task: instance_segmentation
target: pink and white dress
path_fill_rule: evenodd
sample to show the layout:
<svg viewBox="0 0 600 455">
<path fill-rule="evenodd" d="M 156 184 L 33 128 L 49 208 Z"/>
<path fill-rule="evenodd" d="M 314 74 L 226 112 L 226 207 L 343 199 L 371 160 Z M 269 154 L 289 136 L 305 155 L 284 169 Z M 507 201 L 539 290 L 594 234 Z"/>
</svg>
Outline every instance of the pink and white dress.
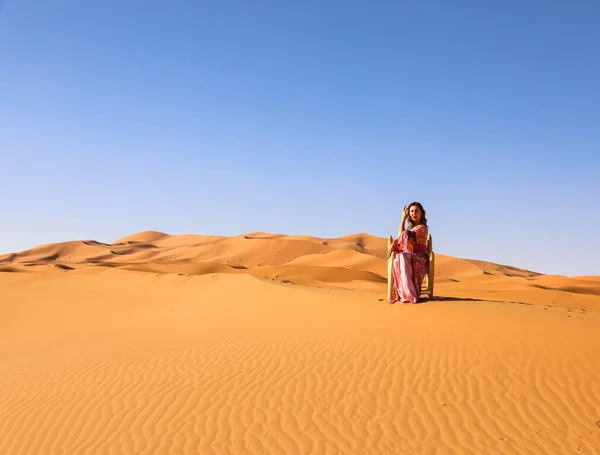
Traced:
<svg viewBox="0 0 600 455">
<path fill-rule="evenodd" d="M 427 251 L 427 244 L 428 228 L 424 225 L 418 225 L 408 230 L 404 230 L 399 238 L 394 241 L 392 248 L 396 253 L 393 263 L 392 271 L 394 279 L 394 287 L 392 297 L 389 303 L 394 303 L 398 301 L 406 303 L 417 303 L 419 299 L 422 283 L 428 271 L 429 263 L 429 259 Z"/>
</svg>

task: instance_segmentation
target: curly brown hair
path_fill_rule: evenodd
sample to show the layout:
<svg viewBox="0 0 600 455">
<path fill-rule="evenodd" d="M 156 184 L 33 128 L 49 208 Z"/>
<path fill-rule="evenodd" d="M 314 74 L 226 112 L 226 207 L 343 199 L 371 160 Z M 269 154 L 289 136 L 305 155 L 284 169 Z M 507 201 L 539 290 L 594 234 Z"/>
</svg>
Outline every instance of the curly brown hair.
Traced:
<svg viewBox="0 0 600 455">
<path fill-rule="evenodd" d="M 407 211 L 410 212 L 410 208 L 413 206 L 417 206 L 420 210 L 422 214 L 421 220 L 421 224 L 427 226 L 427 223 L 426 212 L 421 203 L 415 201 L 410 203 L 407 208 Z M 409 227 L 409 228 L 413 228 L 415 226 L 411 218 L 409 216 L 407 219 Z"/>
</svg>

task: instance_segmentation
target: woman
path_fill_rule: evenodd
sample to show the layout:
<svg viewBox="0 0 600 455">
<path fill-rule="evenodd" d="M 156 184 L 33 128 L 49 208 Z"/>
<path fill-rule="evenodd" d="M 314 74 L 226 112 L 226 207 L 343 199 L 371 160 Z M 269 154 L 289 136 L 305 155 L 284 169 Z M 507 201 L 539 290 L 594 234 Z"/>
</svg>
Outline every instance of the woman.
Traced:
<svg viewBox="0 0 600 455">
<path fill-rule="evenodd" d="M 428 231 L 426 213 L 422 205 L 418 202 L 413 202 L 402 209 L 402 219 L 397 240 L 393 241 L 388 251 L 388 259 L 395 250 L 396 255 L 393 261 L 392 271 L 394 282 L 394 288 L 392 298 L 389 303 L 393 305 L 396 301 L 416 303 L 419 301 L 420 293 L 423 280 L 428 271 L 429 261 L 427 250 L 427 243 Z M 405 224 L 408 220 L 409 229 L 405 229 Z"/>
</svg>

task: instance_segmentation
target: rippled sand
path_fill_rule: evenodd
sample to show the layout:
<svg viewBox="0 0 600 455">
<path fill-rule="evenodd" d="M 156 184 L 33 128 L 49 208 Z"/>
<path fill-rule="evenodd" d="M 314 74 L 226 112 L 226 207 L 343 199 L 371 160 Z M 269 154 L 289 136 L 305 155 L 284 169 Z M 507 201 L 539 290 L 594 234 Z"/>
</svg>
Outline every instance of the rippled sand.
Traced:
<svg viewBox="0 0 600 455">
<path fill-rule="evenodd" d="M 571 278 L 547 276 L 506 266 L 437 255 L 436 291 L 446 299 L 415 305 L 388 305 L 385 301 L 385 240 L 364 234 L 332 239 L 255 234 L 229 238 L 144 232 L 107 244 L 87 240 L 42 246 L 20 253 L 0 256 L 0 454 L 163 454 L 533 454 L 600 453 L 600 278 L 592 277 Z"/>
</svg>

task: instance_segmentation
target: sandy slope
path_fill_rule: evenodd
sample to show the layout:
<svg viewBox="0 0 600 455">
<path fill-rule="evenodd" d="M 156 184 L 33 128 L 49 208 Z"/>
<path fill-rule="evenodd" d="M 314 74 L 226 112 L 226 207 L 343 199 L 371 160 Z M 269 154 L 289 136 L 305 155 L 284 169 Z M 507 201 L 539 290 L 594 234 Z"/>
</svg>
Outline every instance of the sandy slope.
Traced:
<svg viewBox="0 0 600 455">
<path fill-rule="evenodd" d="M 600 453 L 600 289 L 599 277 L 558 278 L 498 265 L 437 255 L 437 291 L 445 300 L 416 305 L 389 305 L 382 300 L 385 293 L 385 240 L 363 234 L 332 239 L 254 233 L 232 238 L 144 232 L 108 244 L 76 241 L 37 247 L 24 252 L 0 256 L 0 402 L 0 454 L 89 453 L 324 454 L 416 454 L 420 453 L 509 454 Z"/>
</svg>

